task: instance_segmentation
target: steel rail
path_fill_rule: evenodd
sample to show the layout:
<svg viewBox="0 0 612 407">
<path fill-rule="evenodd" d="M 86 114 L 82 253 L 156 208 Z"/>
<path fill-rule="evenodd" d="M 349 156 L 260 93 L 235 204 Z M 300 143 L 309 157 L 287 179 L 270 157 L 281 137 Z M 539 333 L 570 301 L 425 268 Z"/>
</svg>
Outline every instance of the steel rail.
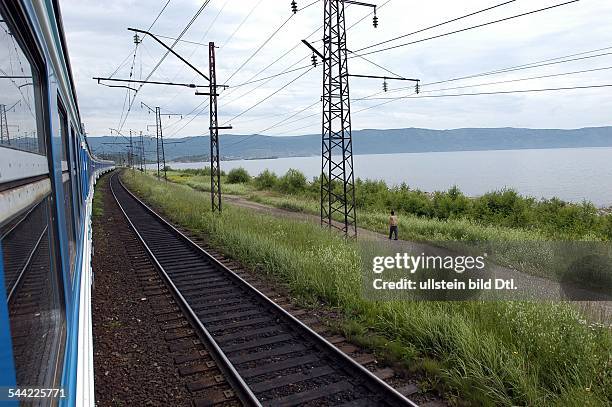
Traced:
<svg viewBox="0 0 612 407">
<path fill-rule="evenodd" d="M 315 343 L 322 346 L 324 350 L 343 361 L 355 371 L 367 385 L 372 384 L 382 396 L 388 398 L 396 406 L 403 406 L 418 407 L 418 405 L 403 395 L 395 389 L 335 346 L 280 306 L 260 291 L 230 269 L 188 237 L 137 197 L 118 179 L 120 185 L 143 209 L 164 225 L 181 240 L 185 242 L 193 249 L 200 253 L 240 285 L 245 288 L 258 299 L 280 314 L 288 322 Z M 232 374 L 239 375 L 237 371 L 206 328 L 202 324 L 191 307 L 187 303 L 171 280 L 169 275 L 164 271 L 152 252 L 127 216 L 115 194 L 111 183 L 111 190 L 128 221 L 137 234 L 156 264 L 160 269 L 168 282 L 189 311 L 201 329 L 205 332 L 212 342 L 214 350 L 219 352 L 231 367 Z M 248 387 L 241 377 L 239 382 Z M 250 395 L 254 394 L 249 389 Z"/>
<path fill-rule="evenodd" d="M 210 333 L 203 325 L 193 309 L 188 303 L 158 260 L 151 249 L 147 244 L 140 233 L 127 214 L 117 196 L 113 187 L 112 179 L 119 176 L 113 173 L 110 180 L 110 188 L 114 198 L 130 226 L 135 233 L 152 260 L 166 281 L 175 298 L 177 299 L 181 307 L 187 314 L 187 315 L 200 331 L 202 335 L 200 335 L 206 344 L 208 349 L 212 351 L 211 356 L 215 361 L 230 383 L 233 389 L 239 392 L 238 396 L 243 403 L 248 406 L 261 406 L 261 404 L 216 342 Z M 119 185 L 139 203 L 144 206 L 147 210 L 151 211 L 127 189 L 119 179 Z"/>
<path fill-rule="evenodd" d="M 7 304 L 9 304 L 13 295 L 20 283 L 36 252 L 43 238 L 46 234 L 48 229 L 48 224 L 43 230 L 41 234 L 37 240 L 20 272 L 15 282 L 11 288 L 7 295 Z"/>
</svg>

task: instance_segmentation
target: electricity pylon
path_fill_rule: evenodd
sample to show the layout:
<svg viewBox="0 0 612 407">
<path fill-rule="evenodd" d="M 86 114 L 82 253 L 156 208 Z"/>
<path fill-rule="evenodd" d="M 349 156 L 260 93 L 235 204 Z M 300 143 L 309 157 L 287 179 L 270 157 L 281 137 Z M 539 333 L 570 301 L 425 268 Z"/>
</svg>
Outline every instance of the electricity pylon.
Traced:
<svg viewBox="0 0 612 407">
<path fill-rule="evenodd" d="M 320 212 L 322 225 L 339 228 L 347 236 L 356 236 L 357 232 L 355 202 L 355 194 L 352 147 L 352 137 L 347 57 L 344 0 L 324 0 L 324 21 L 323 84 L 322 150 L 321 173 L 321 208 Z M 340 215 L 342 223 L 338 227 L 334 222 L 335 215 Z"/>
<path fill-rule="evenodd" d="M 351 117 L 349 83 L 349 76 L 383 79 L 386 87 L 386 80 L 391 79 L 413 81 L 418 80 L 399 77 L 395 78 L 367 75 L 350 75 L 348 69 L 348 55 L 345 21 L 345 4 L 370 7 L 374 9 L 373 26 L 378 28 L 378 18 L 376 14 L 376 5 L 352 0 L 323 0 L 324 10 L 324 29 L 323 40 L 324 50 L 322 54 L 305 40 L 301 41 L 313 51 L 312 64 L 317 67 L 317 56 L 322 59 L 323 67 L 322 158 L 321 163 L 320 215 L 322 226 L 339 229 L 347 237 L 356 237 L 357 231 Z M 298 11 L 296 3 L 292 1 L 292 9 L 294 13 Z"/>
</svg>

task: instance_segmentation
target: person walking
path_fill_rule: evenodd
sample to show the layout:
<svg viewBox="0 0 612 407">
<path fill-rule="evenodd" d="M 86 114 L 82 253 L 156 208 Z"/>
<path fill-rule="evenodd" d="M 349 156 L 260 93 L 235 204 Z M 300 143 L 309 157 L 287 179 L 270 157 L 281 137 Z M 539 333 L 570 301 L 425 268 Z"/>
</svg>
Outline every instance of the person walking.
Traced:
<svg viewBox="0 0 612 407">
<path fill-rule="evenodd" d="M 391 215 L 389 219 L 389 224 L 390 228 L 389 235 L 389 240 L 391 240 L 392 236 L 394 236 L 394 240 L 398 240 L 398 218 L 395 214 L 393 210 L 392 209 L 391 214 Z"/>
</svg>

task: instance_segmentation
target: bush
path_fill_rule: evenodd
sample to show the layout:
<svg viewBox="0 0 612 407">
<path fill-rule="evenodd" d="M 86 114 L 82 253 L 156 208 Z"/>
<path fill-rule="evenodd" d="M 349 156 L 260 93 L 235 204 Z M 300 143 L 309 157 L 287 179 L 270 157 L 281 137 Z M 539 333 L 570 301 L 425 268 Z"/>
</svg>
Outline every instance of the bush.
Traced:
<svg viewBox="0 0 612 407">
<path fill-rule="evenodd" d="M 243 168 L 238 168 L 233 169 L 228 173 L 227 178 L 227 182 L 231 184 L 244 183 L 248 183 L 250 180 L 250 176 L 247 171 Z"/>
<path fill-rule="evenodd" d="M 261 173 L 254 179 L 255 185 L 257 189 L 271 189 L 275 188 L 278 182 L 278 178 L 275 174 L 267 169 Z"/>
<path fill-rule="evenodd" d="M 453 186 L 447 193 L 437 192 L 435 193 L 433 199 L 433 206 L 434 216 L 440 219 L 447 219 L 451 218 L 453 219 L 461 217 L 465 215 L 470 205 L 470 202 L 468 198 L 464 196 L 457 186 Z"/>
<path fill-rule="evenodd" d="M 286 193 L 293 194 L 305 191 L 307 184 L 306 176 L 301 172 L 297 170 L 293 169 L 289 169 L 285 175 L 280 178 L 278 184 L 277 188 L 282 192 Z"/>
</svg>

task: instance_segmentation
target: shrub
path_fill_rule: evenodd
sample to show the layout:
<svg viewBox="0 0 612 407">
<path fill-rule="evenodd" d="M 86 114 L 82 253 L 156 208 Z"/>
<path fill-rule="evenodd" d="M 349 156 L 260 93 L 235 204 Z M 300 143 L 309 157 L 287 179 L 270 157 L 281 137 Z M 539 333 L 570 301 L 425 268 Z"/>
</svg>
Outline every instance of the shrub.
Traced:
<svg viewBox="0 0 612 407">
<path fill-rule="evenodd" d="M 297 170 L 293 169 L 289 169 L 286 174 L 282 176 L 279 180 L 277 189 L 278 188 L 281 192 L 293 194 L 305 191 L 307 183 L 306 176 L 301 172 Z"/>
<path fill-rule="evenodd" d="M 260 189 L 273 189 L 278 182 L 278 178 L 275 174 L 267 169 L 259 174 L 254 180 L 256 188 Z"/>
<path fill-rule="evenodd" d="M 182 170 L 182 172 L 190 175 L 203 176 L 210 176 L 211 172 L 211 171 L 210 167 L 203 167 L 205 168 L 195 169 L 188 169 Z"/>
<path fill-rule="evenodd" d="M 250 180 L 250 176 L 247 171 L 243 168 L 238 168 L 233 169 L 228 173 L 227 178 L 227 182 L 231 184 L 244 183 L 248 183 Z"/>
<path fill-rule="evenodd" d="M 434 216 L 441 219 L 458 218 L 465 215 L 470 205 L 470 202 L 468 198 L 464 196 L 457 186 L 453 186 L 447 193 L 435 192 L 433 199 L 433 206 Z"/>
</svg>

